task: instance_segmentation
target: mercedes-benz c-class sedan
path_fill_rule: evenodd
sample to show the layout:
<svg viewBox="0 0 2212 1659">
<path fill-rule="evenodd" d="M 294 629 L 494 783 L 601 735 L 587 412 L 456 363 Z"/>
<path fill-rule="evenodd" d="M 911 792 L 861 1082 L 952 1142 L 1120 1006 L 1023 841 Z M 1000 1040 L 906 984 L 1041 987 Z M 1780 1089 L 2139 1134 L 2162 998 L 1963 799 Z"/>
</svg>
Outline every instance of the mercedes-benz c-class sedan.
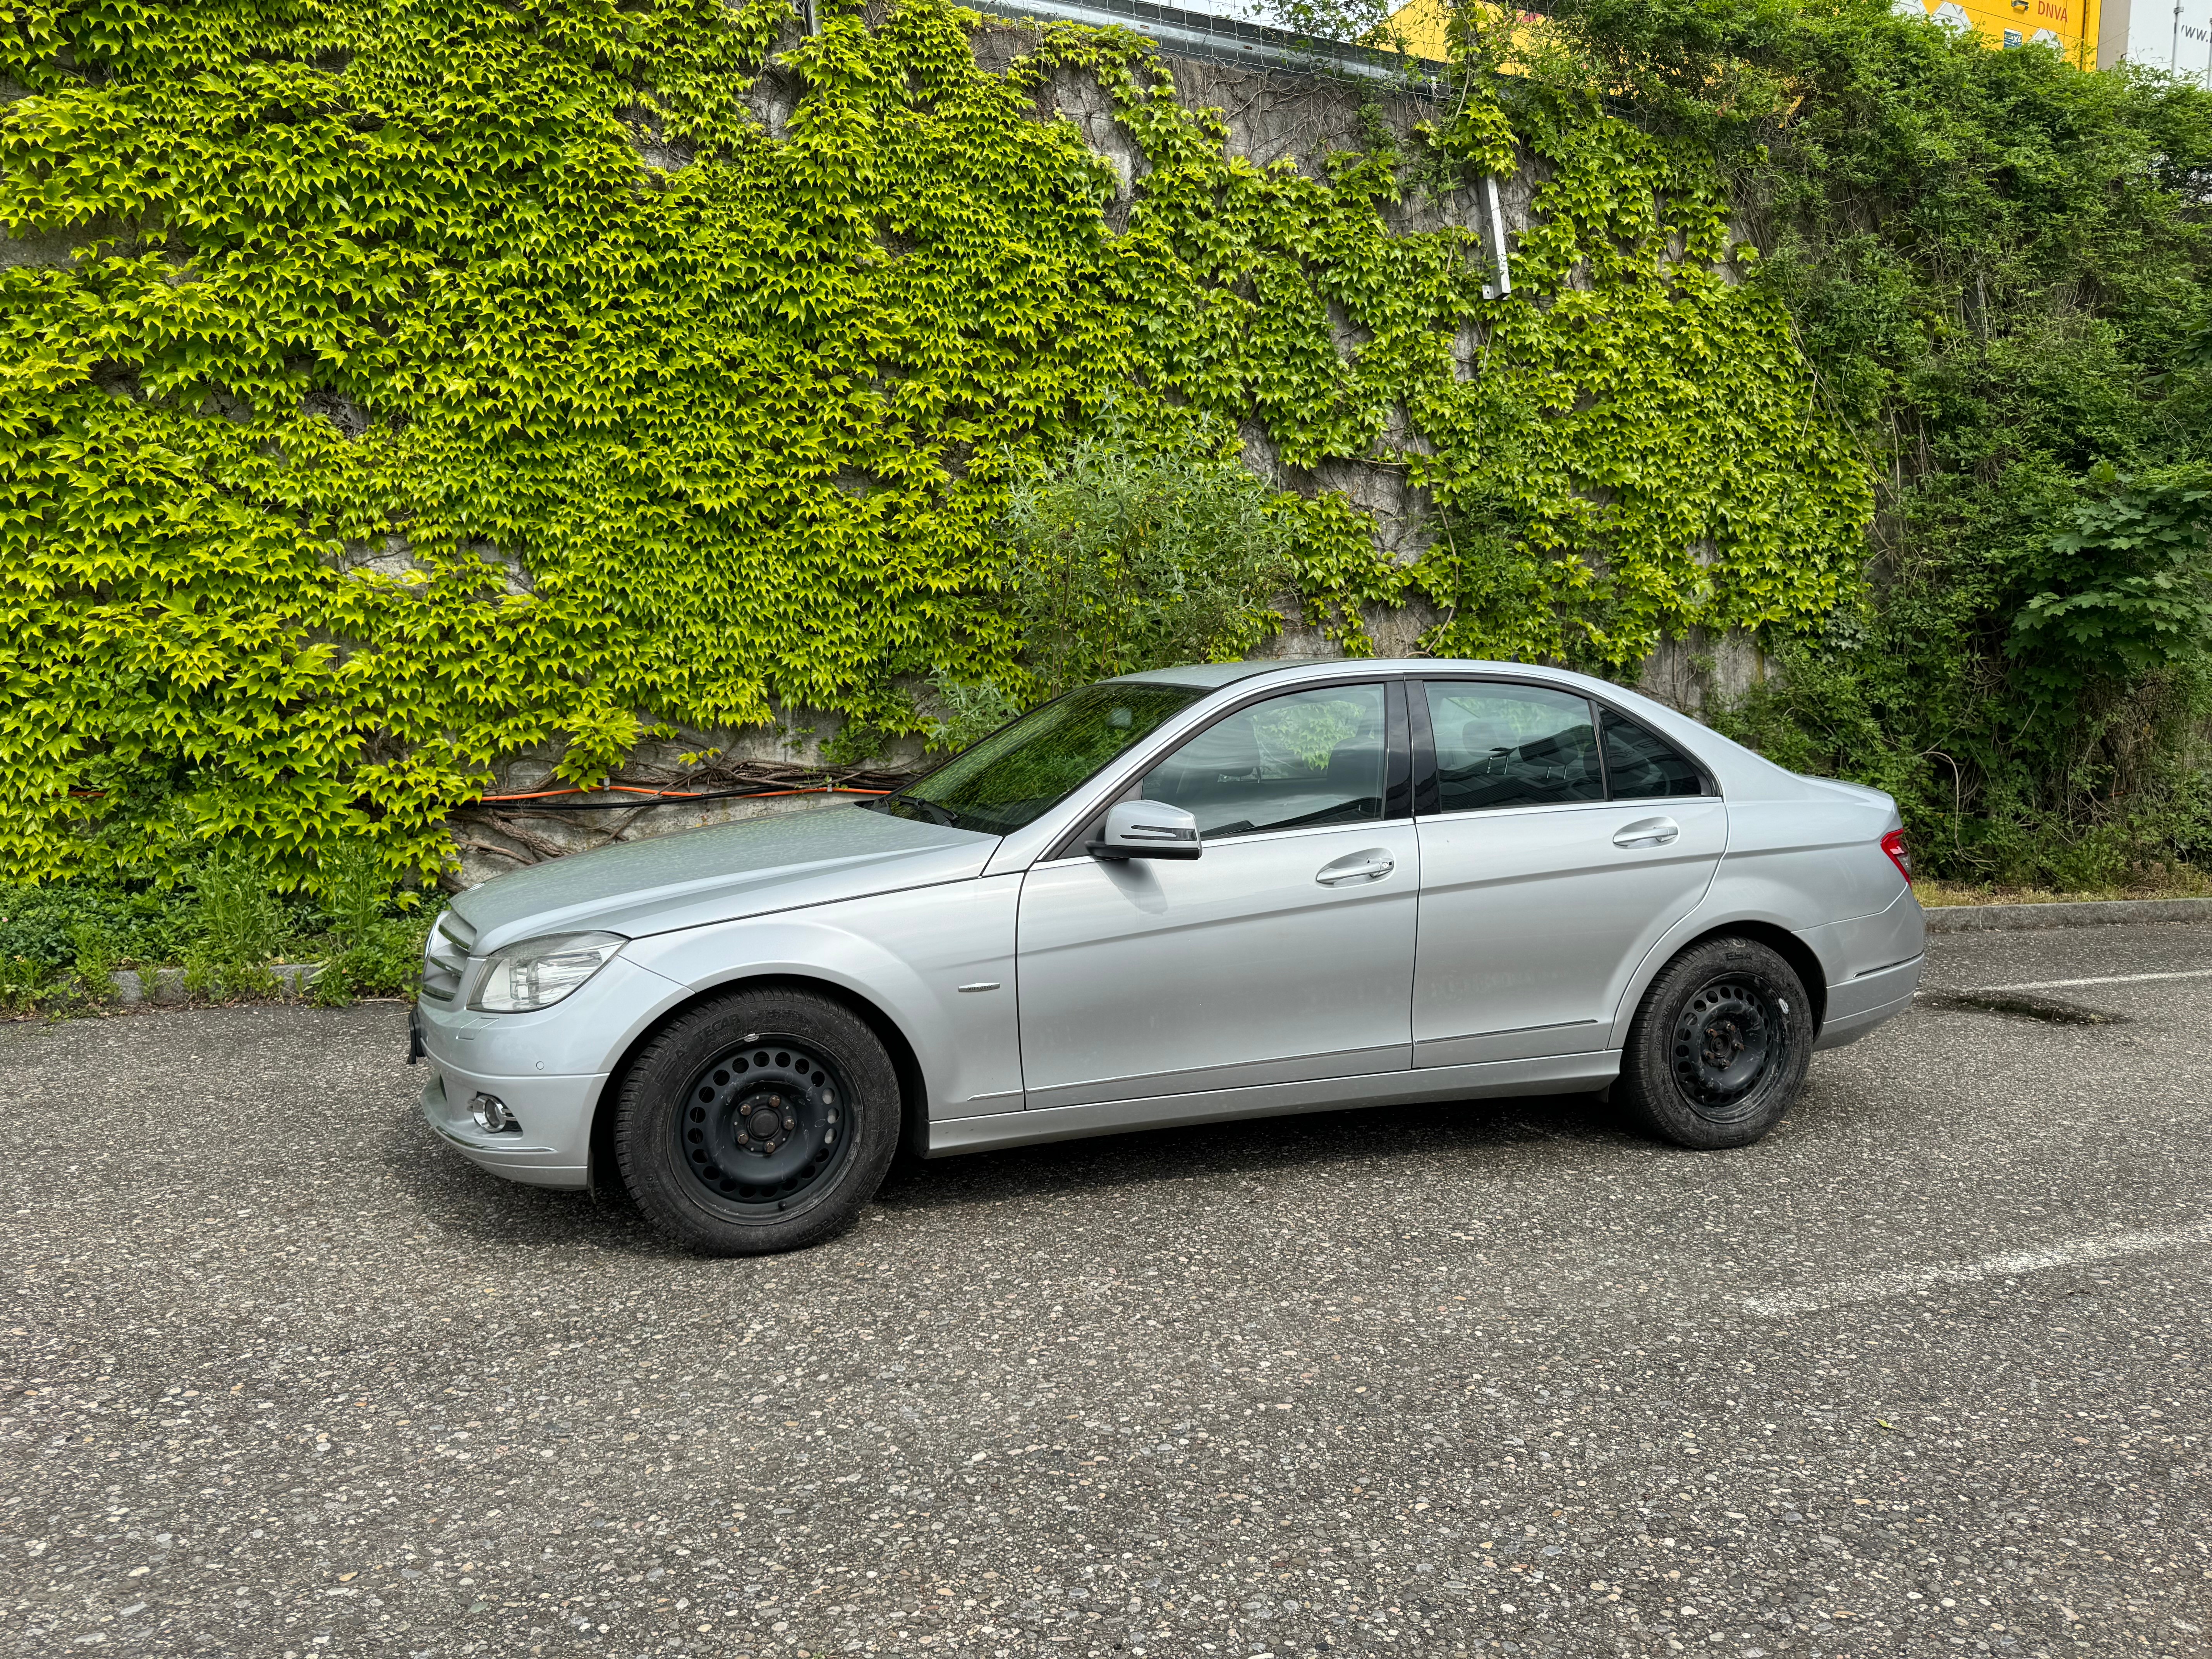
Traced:
<svg viewBox="0 0 2212 1659">
<path fill-rule="evenodd" d="M 1693 1149 L 1741 1147 L 1770 1129 L 1799 1093 L 1812 1052 L 1852 1042 L 1909 1005 L 1923 969 L 1923 923 L 1893 801 L 1875 789 L 1794 775 L 1656 702 L 1569 672 L 1464 660 L 1220 664 L 1138 674 L 1079 689 L 1022 717 L 897 793 L 624 844 L 515 872 L 460 894 L 430 935 L 414 1040 L 435 1068 L 421 1102 L 432 1127 L 465 1158 L 505 1178 L 550 1187 L 624 1188 L 662 1232 L 702 1253 L 748 1254 L 808 1244 L 846 1224 L 874 1193 L 901 1145 L 924 1157 L 1261 1115 L 1602 1090 L 1656 1133 Z"/>
</svg>

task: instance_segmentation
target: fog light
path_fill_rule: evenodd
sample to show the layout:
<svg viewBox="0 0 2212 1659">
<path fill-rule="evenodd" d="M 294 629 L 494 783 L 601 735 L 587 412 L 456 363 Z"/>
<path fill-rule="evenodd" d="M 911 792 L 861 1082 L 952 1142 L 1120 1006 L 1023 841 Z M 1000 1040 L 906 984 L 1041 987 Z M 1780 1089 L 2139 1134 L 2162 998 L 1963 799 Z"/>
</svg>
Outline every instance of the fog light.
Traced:
<svg viewBox="0 0 2212 1659">
<path fill-rule="evenodd" d="M 488 1133 L 500 1133 L 515 1127 L 515 1121 L 501 1100 L 496 1097 L 480 1091 L 473 1095 L 469 1103 L 470 1115 L 478 1128 Z"/>
</svg>

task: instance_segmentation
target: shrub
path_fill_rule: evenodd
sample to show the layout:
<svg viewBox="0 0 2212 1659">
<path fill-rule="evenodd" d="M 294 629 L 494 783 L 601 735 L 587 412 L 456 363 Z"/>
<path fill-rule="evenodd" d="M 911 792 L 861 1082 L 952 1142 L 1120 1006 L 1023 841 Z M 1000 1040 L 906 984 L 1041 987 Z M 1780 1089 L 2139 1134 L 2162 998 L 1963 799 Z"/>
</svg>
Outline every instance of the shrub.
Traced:
<svg viewBox="0 0 2212 1659">
<path fill-rule="evenodd" d="M 1233 459 L 1152 449 L 1111 436 L 1081 440 L 1057 465 L 1033 468 L 1016 481 L 1000 526 L 1012 552 L 1012 596 L 1026 642 L 1026 659 L 1045 697 L 1102 678 L 1159 666 L 1239 657 L 1280 624 L 1269 602 L 1291 578 L 1291 529 L 1267 486 Z"/>
<path fill-rule="evenodd" d="M 1024 706 L 1017 696 L 994 682 L 964 682 L 939 676 L 931 684 L 945 712 L 928 723 L 925 741 L 928 750 L 949 752 L 963 750 L 1019 716 Z"/>
</svg>

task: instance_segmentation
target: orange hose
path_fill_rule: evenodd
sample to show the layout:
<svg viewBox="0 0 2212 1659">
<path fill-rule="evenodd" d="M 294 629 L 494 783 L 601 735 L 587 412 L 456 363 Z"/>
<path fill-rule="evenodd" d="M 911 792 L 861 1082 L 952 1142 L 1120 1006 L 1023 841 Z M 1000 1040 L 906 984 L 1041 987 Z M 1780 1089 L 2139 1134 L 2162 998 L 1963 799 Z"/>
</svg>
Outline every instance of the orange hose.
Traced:
<svg viewBox="0 0 2212 1659">
<path fill-rule="evenodd" d="M 678 792 L 649 789 L 628 786 L 606 786 L 598 791 L 586 791 L 579 787 L 523 793 L 479 797 L 479 801 L 490 802 L 520 801 L 591 793 L 633 793 L 656 798 L 691 798 L 696 792 Z"/>
<path fill-rule="evenodd" d="M 629 793 L 661 799 L 759 799 L 817 793 L 842 793 L 881 797 L 896 792 L 830 786 L 744 793 L 734 792 L 684 792 L 647 789 L 631 786 L 607 786 L 598 791 L 573 788 L 525 793 L 483 796 L 460 805 L 518 802 L 592 793 Z M 72 790 L 69 793 L 73 799 L 103 799 L 106 790 Z"/>
<path fill-rule="evenodd" d="M 684 792 L 648 789 L 629 786 L 608 786 L 595 791 L 574 787 L 559 790 L 503 795 L 489 795 L 477 798 L 476 804 L 517 802 L 592 793 L 629 793 L 661 799 L 757 799 L 817 793 L 846 793 L 875 796 L 886 795 L 894 792 L 826 786 L 753 792 Z"/>
</svg>

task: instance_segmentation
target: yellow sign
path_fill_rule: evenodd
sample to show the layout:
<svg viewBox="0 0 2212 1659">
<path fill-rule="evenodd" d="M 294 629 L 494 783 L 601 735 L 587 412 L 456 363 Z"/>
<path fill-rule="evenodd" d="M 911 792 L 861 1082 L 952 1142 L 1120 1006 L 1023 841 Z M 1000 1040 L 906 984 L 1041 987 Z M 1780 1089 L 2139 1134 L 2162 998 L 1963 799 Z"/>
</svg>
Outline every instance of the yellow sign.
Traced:
<svg viewBox="0 0 2212 1659">
<path fill-rule="evenodd" d="M 1392 13 L 1376 42 L 1425 59 L 1445 63 L 1451 58 L 1446 27 L 1451 12 L 1447 0 L 1412 0 Z M 1513 27 L 1505 20 L 1516 19 L 1518 22 L 1540 23 L 1545 20 L 1537 12 L 1520 11 L 1485 0 L 1475 0 L 1468 8 L 1484 29 L 1492 31 L 1501 27 Z"/>
<path fill-rule="evenodd" d="M 2014 48 L 2034 44 L 2055 47 L 2082 68 L 2095 68 L 2098 0 L 1894 0 L 1893 9 L 1903 15 L 1918 15 L 1958 31 L 1972 30 L 1994 48 Z"/>
</svg>

